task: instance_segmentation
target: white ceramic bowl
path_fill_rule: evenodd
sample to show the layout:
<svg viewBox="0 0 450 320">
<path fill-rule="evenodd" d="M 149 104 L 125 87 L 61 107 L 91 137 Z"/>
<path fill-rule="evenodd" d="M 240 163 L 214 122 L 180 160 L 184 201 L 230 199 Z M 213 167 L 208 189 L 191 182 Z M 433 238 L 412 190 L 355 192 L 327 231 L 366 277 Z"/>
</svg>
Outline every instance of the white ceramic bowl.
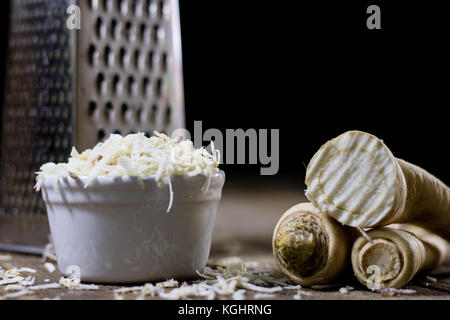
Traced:
<svg viewBox="0 0 450 320">
<path fill-rule="evenodd" d="M 165 184 L 159 185 L 151 175 L 139 183 L 137 177 L 123 177 L 115 178 L 99 177 L 92 181 L 87 188 L 83 187 L 86 178 L 65 178 L 56 185 L 56 178 L 51 176 L 47 178 L 42 188 L 42 193 L 47 209 L 50 227 L 57 256 L 59 270 L 66 275 L 69 266 L 74 265 L 80 267 L 82 281 L 109 283 L 140 282 L 162 280 L 171 278 L 182 279 L 193 277 L 205 267 L 209 254 L 217 209 L 225 179 L 223 170 L 212 175 L 209 191 L 202 193 L 201 188 L 205 180 L 204 176 L 189 177 L 185 176 L 172 176 L 173 202 L 170 212 L 166 212 L 169 205 L 169 186 Z"/>
</svg>

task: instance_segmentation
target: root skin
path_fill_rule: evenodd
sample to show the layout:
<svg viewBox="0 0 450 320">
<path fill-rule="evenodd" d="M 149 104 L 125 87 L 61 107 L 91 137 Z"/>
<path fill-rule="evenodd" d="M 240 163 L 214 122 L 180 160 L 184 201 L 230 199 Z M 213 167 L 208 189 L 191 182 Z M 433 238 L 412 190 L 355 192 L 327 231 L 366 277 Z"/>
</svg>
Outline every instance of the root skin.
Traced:
<svg viewBox="0 0 450 320">
<path fill-rule="evenodd" d="M 351 257 L 353 270 L 359 281 L 370 289 L 379 289 L 388 287 L 395 288 L 400 288 L 405 285 L 419 272 L 429 271 L 435 268 L 445 259 L 447 248 L 447 241 L 435 235 L 424 229 L 409 225 L 394 225 L 391 227 L 384 227 L 372 229 L 368 233 L 372 240 L 371 242 L 367 241 L 364 237 L 359 237 L 353 245 Z"/>
<path fill-rule="evenodd" d="M 277 264 L 283 273 L 296 283 L 307 286 L 311 285 L 328 284 L 336 280 L 350 269 L 350 255 L 352 242 L 357 237 L 357 232 L 352 228 L 342 225 L 326 214 L 320 212 L 309 203 L 301 203 L 292 207 L 282 215 L 274 231 L 272 243 L 274 257 Z M 319 237 L 316 233 L 316 238 L 321 238 L 326 239 L 326 244 L 318 244 L 318 241 L 311 242 L 314 247 L 314 254 L 310 255 L 309 251 L 307 256 L 298 251 L 298 255 L 302 255 L 303 259 L 300 264 L 290 264 L 283 255 L 284 252 L 290 252 L 291 257 L 296 249 L 302 250 L 302 246 L 295 247 L 291 247 L 289 251 L 280 246 L 280 239 L 284 239 L 285 235 L 285 230 L 304 227 L 297 222 L 303 219 L 306 220 L 311 219 L 318 227 L 314 232 L 321 232 Z M 294 270 L 297 265 L 303 266 L 303 270 Z M 306 229 L 310 229 L 309 223 Z M 284 241 L 281 245 L 287 245 Z M 316 263 L 319 259 L 322 263 Z M 303 273 L 307 270 L 307 274 Z"/>
<path fill-rule="evenodd" d="M 322 212 L 326 212 L 343 224 L 363 228 L 384 226 L 395 223 L 402 223 L 415 224 L 430 230 L 450 241 L 450 188 L 437 178 L 420 167 L 394 157 L 391 152 L 381 140 L 370 134 L 358 131 L 349 131 L 329 141 L 321 147 L 311 160 L 308 166 L 305 181 L 308 187 L 306 194 L 309 200 Z"/>
</svg>

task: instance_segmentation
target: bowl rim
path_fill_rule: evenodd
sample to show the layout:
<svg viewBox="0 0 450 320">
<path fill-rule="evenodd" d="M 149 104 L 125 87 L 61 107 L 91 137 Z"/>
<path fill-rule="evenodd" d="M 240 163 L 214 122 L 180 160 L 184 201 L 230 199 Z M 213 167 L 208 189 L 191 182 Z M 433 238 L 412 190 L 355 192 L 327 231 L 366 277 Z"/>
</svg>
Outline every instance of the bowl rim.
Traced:
<svg viewBox="0 0 450 320">
<path fill-rule="evenodd" d="M 95 186 L 108 186 L 120 183 L 133 183 L 142 181 L 147 182 L 161 183 L 165 185 L 162 178 L 160 180 L 156 180 L 156 175 L 134 176 L 127 175 L 119 176 L 112 176 L 100 175 L 94 177 L 90 184 L 86 187 Z M 45 176 L 41 189 L 51 186 L 52 188 L 54 183 L 59 179 L 59 181 L 64 181 L 69 184 L 78 183 L 83 183 L 88 180 L 89 176 L 73 176 L 69 175 L 61 177 L 55 174 L 50 174 Z M 172 183 L 176 182 L 195 183 L 199 182 L 203 183 L 207 177 L 205 174 L 199 174 L 194 176 L 190 176 L 183 174 L 172 175 L 170 179 Z M 219 169 L 211 174 L 211 185 L 218 184 L 222 181 L 222 186 L 225 181 L 225 172 Z"/>
</svg>

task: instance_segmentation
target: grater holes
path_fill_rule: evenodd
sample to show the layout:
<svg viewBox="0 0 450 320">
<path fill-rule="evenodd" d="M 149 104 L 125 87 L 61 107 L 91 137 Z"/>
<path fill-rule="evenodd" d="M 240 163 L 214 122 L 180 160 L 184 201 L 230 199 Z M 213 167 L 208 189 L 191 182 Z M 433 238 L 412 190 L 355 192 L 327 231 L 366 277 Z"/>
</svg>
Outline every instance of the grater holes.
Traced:
<svg viewBox="0 0 450 320">
<path fill-rule="evenodd" d="M 98 141 L 100 141 L 104 139 L 106 135 L 106 133 L 104 129 L 100 129 L 97 131 L 97 135 Z"/>
<path fill-rule="evenodd" d="M 168 68 L 168 57 L 167 53 L 163 53 L 162 55 L 161 62 L 161 70 L 162 72 L 166 72 Z"/>
<path fill-rule="evenodd" d="M 65 97 L 66 99 L 64 92 L 65 91 L 59 91 L 58 96 L 58 104 L 61 105 L 65 102 Z"/>
<path fill-rule="evenodd" d="M 161 78 L 158 78 L 156 82 L 155 91 L 155 93 L 156 97 L 160 97 L 162 93 L 162 90 L 163 82 Z"/>
<path fill-rule="evenodd" d="M 114 108 L 112 103 L 111 102 L 107 102 L 104 109 L 104 116 L 106 121 L 111 121 L 113 120 L 114 112 Z"/>
<path fill-rule="evenodd" d="M 121 30 L 121 26 L 120 22 L 118 22 L 114 17 L 111 21 L 110 26 L 110 34 L 112 38 L 117 40 L 120 39 Z"/>
<path fill-rule="evenodd" d="M 121 107 L 121 111 L 122 121 L 124 122 L 128 122 L 130 115 L 130 111 L 129 106 L 125 103 L 123 103 Z"/>
<path fill-rule="evenodd" d="M 143 106 L 141 105 L 139 105 L 136 111 L 136 122 L 138 123 L 142 122 L 143 108 Z"/>
<path fill-rule="evenodd" d="M 170 8 L 169 4 L 164 2 L 162 5 L 162 18 L 166 19 L 166 20 L 170 19 Z"/>
<path fill-rule="evenodd" d="M 136 27 L 130 22 L 132 21 L 127 21 L 125 25 L 125 35 L 126 39 L 130 42 L 134 42 L 136 39 Z"/>
<path fill-rule="evenodd" d="M 158 43 L 163 41 L 165 37 L 165 32 L 164 28 L 163 28 L 157 24 L 156 23 L 153 27 L 152 33 L 152 37 L 154 44 L 158 44 Z"/>
<path fill-rule="evenodd" d="M 137 17 L 141 17 L 143 14 L 143 1 L 141 0 L 133 0 L 133 11 L 135 16 Z"/>
<path fill-rule="evenodd" d="M 143 22 L 140 26 L 140 33 L 139 31 L 140 36 L 140 40 L 145 43 L 149 43 L 151 40 L 151 29 L 144 23 Z"/>
<path fill-rule="evenodd" d="M 161 19 L 163 18 L 163 14 L 164 2 L 165 1 L 161 0 L 159 2 L 158 0 L 157 7 L 157 16 Z"/>
<path fill-rule="evenodd" d="M 116 128 L 113 132 L 113 134 L 117 134 L 121 135 L 121 130 L 117 129 Z"/>
<path fill-rule="evenodd" d="M 68 136 L 64 136 L 62 140 L 62 148 L 64 149 L 68 149 L 69 147 L 70 138 Z"/>
<path fill-rule="evenodd" d="M 166 107 L 164 120 L 164 124 L 166 127 L 170 124 L 171 120 L 172 112 L 172 107 L 169 105 Z"/>
<path fill-rule="evenodd" d="M 153 51 L 151 51 L 148 53 L 147 62 L 147 66 L 149 70 L 152 70 L 153 68 L 153 64 L 154 66 L 153 62 L 154 58 L 155 55 Z"/>
<path fill-rule="evenodd" d="M 113 6 L 113 1 L 111 0 L 105 0 L 101 1 L 103 2 L 103 9 L 106 11 L 111 11 Z"/>
<path fill-rule="evenodd" d="M 155 45 L 158 41 L 158 36 L 157 34 L 159 30 L 159 26 L 158 25 L 154 25 L 153 27 L 152 34 L 152 40 L 154 44 L 155 42 Z"/>
<path fill-rule="evenodd" d="M 101 39 L 105 38 L 106 34 L 106 25 L 101 17 L 98 17 L 96 21 L 95 28 L 97 37 L 100 39 Z"/>
<path fill-rule="evenodd" d="M 144 77 L 142 81 L 142 94 L 146 97 L 150 96 L 151 94 L 151 86 L 150 79 L 148 77 Z"/>
<path fill-rule="evenodd" d="M 153 19 L 157 18 L 158 12 L 158 4 L 153 0 L 149 0 L 148 3 L 148 8 L 149 16 Z"/>
<path fill-rule="evenodd" d="M 92 118 L 93 117 L 94 117 L 97 110 L 97 105 L 95 101 L 90 101 L 88 107 L 88 116 Z"/>
<path fill-rule="evenodd" d="M 55 149 L 59 149 L 61 146 L 61 139 L 57 136 L 56 135 L 54 142 L 53 146 L 54 146 Z"/>
<path fill-rule="evenodd" d="M 89 8 L 92 10 L 97 10 L 99 7 L 99 0 L 89 0 Z"/>
<path fill-rule="evenodd" d="M 57 157 L 57 162 L 59 163 L 64 162 L 64 161 L 66 157 L 64 154 L 60 153 Z"/>
<path fill-rule="evenodd" d="M 67 106 L 62 107 L 61 114 L 62 118 L 66 120 L 69 119 L 70 113 L 70 106 L 65 105 Z"/>
<path fill-rule="evenodd" d="M 139 49 L 135 49 L 134 54 L 134 65 L 137 70 L 143 69 L 145 64 L 145 60 L 144 60 L 142 55 Z"/>
<path fill-rule="evenodd" d="M 115 74 L 113 77 L 113 92 L 115 95 L 119 95 L 122 94 L 123 90 L 122 89 L 122 82 L 120 77 L 119 74 Z"/>
<path fill-rule="evenodd" d="M 149 119 L 152 124 L 156 124 L 156 120 L 157 116 L 158 108 L 156 104 L 153 104 L 151 108 L 150 117 L 150 119 Z"/>
<path fill-rule="evenodd" d="M 124 47 L 122 47 L 119 52 L 120 60 L 120 64 L 122 68 L 127 68 L 129 65 L 129 55 L 127 51 Z"/>
<path fill-rule="evenodd" d="M 129 6 L 129 1 L 127 0 L 117 0 L 117 8 L 122 15 L 126 16 L 128 14 Z"/>
<path fill-rule="evenodd" d="M 136 95 L 137 91 L 137 84 L 135 78 L 133 76 L 129 76 L 127 80 L 127 86 L 128 94 L 131 96 Z"/>
<path fill-rule="evenodd" d="M 104 62 L 105 66 L 113 66 L 114 64 L 114 53 L 110 46 L 108 44 L 105 48 L 104 53 Z"/>
<path fill-rule="evenodd" d="M 97 77 L 96 84 L 97 90 L 99 94 L 106 94 L 107 90 L 107 83 L 105 77 L 103 73 L 99 73 Z"/>
</svg>

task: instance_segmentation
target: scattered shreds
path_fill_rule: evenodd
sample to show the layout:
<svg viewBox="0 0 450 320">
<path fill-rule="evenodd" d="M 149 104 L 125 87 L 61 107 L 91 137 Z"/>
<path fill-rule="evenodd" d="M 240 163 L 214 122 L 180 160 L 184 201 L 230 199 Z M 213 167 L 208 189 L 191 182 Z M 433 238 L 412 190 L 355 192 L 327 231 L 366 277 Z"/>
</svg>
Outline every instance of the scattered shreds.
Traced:
<svg viewBox="0 0 450 320">
<path fill-rule="evenodd" d="M 246 290 L 242 289 L 240 289 L 236 291 L 232 294 L 232 299 L 235 300 L 244 300 L 245 298 L 245 296 Z"/>
<path fill-rule="evenodd" d="M 59 281 L 59 284 L 69 289 L 74 290 L 99 290 L 99 286 L 94 284 L 82 284 L 80 278 L 75 276 L 71 276 L 67 278 L 61 277 Z"/>
<path fill-rule="evenodd" d="M 437 283 L 438 280 L 436 280 L 438 279 L 430 276 L 426 276 L 426 280 L 430 282 Z"/>
<path fill-rule="evenodd" d="M 345 287 L 343 287 L 339 289 L 339 292 L 342 294 L 348 294 L 349 290 Z"/>
<path fill-rule="evenodd" d="M 156 283 L 156 286 L 162 288 L 174 288 L 179 286 L 179 282 L 173 279 L 168 280 L 163 282 Z"/>
<path fill-rule="evenodd" d="M 291 297 L 295 300 L 301 300 L 303 296 L 310 296 L 313 294 L 310 292 L 306 291 L 299 289 L 298 289 L 296 294 Z"/>
<path fill-rule="evenodd" d="M 58 283 L 48 283 L 50 284 L 46 284 L 36 285 L 28 287 L 28 289 L 33 290 L 43 290 L 50 289 L 59 288 L 62 286 Z"/>
<path fill-rule="evenodd" d="M 24 290 L 18 291 L 13 293 L 9 293 L 2 296 L 5 298 L 15 298 L 23 296 L 29 294 L 30 292 L 30 291 L 26 289 Z"/>
<path fill-rule="evenodd" d="M 302 288 L 302 286 L 300 285 L 286 285 L 288 286 L 284 286 L 283 289 L 288 290 L 297 290 Z"/>
<path fill-rule="evenodd" d="M 155 131 L 153 136 L 149 138 L 143 133 L 130 134 L 124 137 L 118 134 L 111 134 L 107 140 L 97 144 L 94 148 L 85 150 L 80 154 L 74 147 L 67 163 L 56 164 L 52 162 L 42 165 L 37 175 L 36 189 L 38 192 L 49 175 L 56 176 L 59 182 L 62 178 L 70 176 L 81 177 L 87 177 L 85 188 L 98 176 L 116 177 L 125 176 L 132 176 L 143 177 L 152 175 L 158 181 L 168 184 L 173 175 L 184 175 L 191 176 L 203 175 L 207 178 L 202 189 L 207 191 L 212 173 L 217 172 L 220 161 L 220 151 L 214 148 L 215 144 L 211 143 L 211 154 L 204 148 L 195 149 L 192 141 L 173 139 L 161 133 Z"/>
<path fill-rule="evenodd" d="M 25 286 L 24 286 L 17 284 L 10 284 L 5 287 L 5 291 L 21 291 L 26 289 Z"/>
<path fill-rule="evenodd" d="M 49 273 L 53 273 L 56 269 L 56 268 L 52 263 L 48 262 L 47 261 L 44 265 L 47 270 Z"/>
<path fill-rule="evenodd" d="M 32 294 L 34 291 L 41 290 L 59 288 L 60 284 L 55 283 L 51 283 L 35 285 L 35 277 L 31 276 L 24 276 L 25 273 L 34 273 L 38 272 L 34 269 L 26 267 L 15 267 L 5 270 L 0 267 L 0 286 L 5 286 L 4 289 L 8 293 L 0 296 L 0 299 L 8 299 L 17 298 L 25 295 Z"/>
<path fill-rule="evenodd" d="M 341 287 L 339 290 L 340 293 L 343 294 L 348 294 L 350 290 L 351 291 L 354 290 L 354 287 L 348 286 L 344 286 L 346 287 Z"/>
<path fill-rule="evenodd" d="M 281 287 L 273 287 L 269 288 L 265 287 L 257 286 L 253 284 L 247 282 L 243 282 L 242 284 L 241 282 L 241 286 L 246 289 L 258 292 L 266 293 L 270 293 L 282 291 L 284 289 Z"/>
<path fill-rule="evenodd" d="M 311 296 L 312 294 L 311 292 L 302 290 L 298 290 L 298 294 L 306 296 Z"/>
<path fill-rule="evenodd" d="M 379 292 L 382 296 L 389 297 L 390 297 L 403 294 L 408 295 L 415 294 L 416 292 L 415 290 L 411 289 L 404 289 L 386 288 L 382 288 L 384 289 L 380 289 Z"/>
<path fill-rule="evenodd" d="M 223 259 L 211 260 L 209 265 L 201 272 L 197 271 L 199 279 L 190 284 L 185 282 L 180 285 L 177 281 L 173 279 L 158 283 L 155 285 L 150 283 L 143 286 L 127 287 L 120 288 L 113 291 L 115 299 L 124 299 L 126 293 L 135 294 L 137 299 L 143 299 L 147 296 L 157 297 L 173 300 L 195 298 L 214 299 L 218 296 L 229 297 L 234 300 L 241 300 L 245 298 L 247 291 L 251 291 L 256 292 L 256 297 L 263 298 L 273 297 L 275 292 L 281 291 L 285 288 L 288 290 L 294 290 L 302 287 L 298 285 L 294 285 L 288 278 L 275 278 L 260 268 L 258 263 L 245 263 L 240 257 L 230 257 Z"/>
<path fill-rule="evenodd" d="M 263 293 L 257 293 L 254 295 L 254 299 L 272 299 L 276 297 L 277 296 L 273 294 Z"/>
</svg>

